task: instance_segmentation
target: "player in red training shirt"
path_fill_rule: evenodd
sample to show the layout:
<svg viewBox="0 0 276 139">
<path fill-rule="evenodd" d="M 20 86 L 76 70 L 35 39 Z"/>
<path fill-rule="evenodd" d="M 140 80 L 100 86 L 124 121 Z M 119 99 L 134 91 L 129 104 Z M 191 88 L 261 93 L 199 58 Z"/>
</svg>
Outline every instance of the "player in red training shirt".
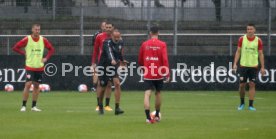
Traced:
<svg viewBox="0 0 276 139">
<path fill-rule="evenodd" d="M 92 42 L 93 47 L 96 48 L 94 47 L 95 45 L 96 37 L 101 33 L 105 32 L 106 25 L 106 21 L 102 21 L 100 25 L 100 30 L 98 31 L 93 35 Z M 95 92 L 96 90 L 98 80 L 98 76 L 94 73 L 96 72 L 93 73 L 92 82 L 92 86 L 91 90 Z M 96 59 L 97 55 L 95 55 L 94 60 Z M 95 69 L 91 70 L 94 71 L 95 71 Z M 97 53 L 96 50 L 95 52 Z"/>
<path fill-rule="evenodd" d="M 138 62 L 140 66 L 143 66 L 143 71 L 144 75 L 143 75 L 146 88 L 145 94 L 144 97 L 144 105 L 146 117 L 146 122 L 148 123 L 152 123 L 160 121 L 159 115 L 161 104 L 161 91 L 163 87 L 163 82 L 167 83 L 170 79 L 170 75 L 168 58 L 167 53 L 167 47 L 165 42 L 159 40 L 158 37 L 159 32 L 157 26 L 154 26 L 150 28 L 150 39 L 144 42 L 143 43 L 140 49 L 139 55 Z M 156 90 L 155 95 L 155 105 L 156 113 L 154 118 L 153 120 L 150 116 L 150 98 L 152 88 Z"/>
<path fill-rule="evenodd" d="M 39 93 L 39 83 L 40 85 L 42 79 L 42 75 L 44 71 L 44 64 L 51 56 L 54 52 L 54 48 L 53 48 L 51 43 L 45 38 L 41 36 L 40 35 L 40 25 L 38 24 L 33 24 L 32 29 L 32 34 L 24 38 L 14 45 L 16 46 L 13 47 L 13 51 L 25 56 L 26 81 L 23 93 L 23 102 L 22 107 L 20 111 L 25 112 L 26 110 L 26 105 L 29 95 L 29 91 L 32 83 L 34 87 L 32 95 L 32 106 L 31 110 L 33 111 L 37 111 L 37 112 L 41 111 L 40 109 L 36 107 L 36 105 Z M 43 58 L 44 51 L 44 47 L 48 49 L 48 54 Z M 20 50 L 24 48 L 26 50 Z"/>
<path fill-rule="evenodd" d="M 93 71 L 98 72 L 95 70 L 98 63 L 99 62 L 103 49 L 103 42 L 107 39 L 111 37 L 111 34 L 114 28 L 112 23 L 108 22 L 106 22 L 105 27 L 105 32 L 98 34 L 94 43 L 94 48 L 92 56 L 92 66 L 91 66 Z M 112 89 L 111 88 L 111 83 L 108 83 L 108 84 L 105 91 L 105 105 L 104 109 L 107 111 L 112 111 L 112 108 L 109 106 L 111 94 Z M 99 95 L 97 92 L 97 104 L 96 111 L 99 111 Z M 95 73 L 94 76 L 97 76 Z M 98 90 L 98 87 L 97 88 Z"/>
</svg>

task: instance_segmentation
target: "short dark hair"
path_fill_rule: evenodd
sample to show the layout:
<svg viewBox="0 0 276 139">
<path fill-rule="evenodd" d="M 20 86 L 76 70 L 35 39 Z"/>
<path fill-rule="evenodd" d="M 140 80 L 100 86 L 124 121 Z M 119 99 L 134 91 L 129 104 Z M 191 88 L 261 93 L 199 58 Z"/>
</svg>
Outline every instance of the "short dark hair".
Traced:
<svg viewBox="0 0 276 139">
<path fill-rule="evenodd" d="M 154 26 L 156 25 L 150 27 L 150 31 L 152 34 L 156 34 L 160 31 L 159 30 L 158 26 Z"/>
<path fill-rule="evenodd" d="M 106 24 L 112 24 L 110 25 L 114 26 L 110 21 L 106 21 Z"/>
<path fill-rule="evenodd" d="M 120 34 L 120 31 L 116 28 L 112 31 L 112 35 L 114 32 L 119 32 Z"/>
<path fill-rule="evenodd" d="M 37 23 L 33 23 L 35 24 L 32 24 L 32 28 L 35 26 L 41 26 L 41 25 Z"/>
<path fill-rule="evenodd" d="M 247 26 L 251 26 L 255 28 L 256 28 L 255 24 L 253 23 L 248 23 Z"/>
</svg>

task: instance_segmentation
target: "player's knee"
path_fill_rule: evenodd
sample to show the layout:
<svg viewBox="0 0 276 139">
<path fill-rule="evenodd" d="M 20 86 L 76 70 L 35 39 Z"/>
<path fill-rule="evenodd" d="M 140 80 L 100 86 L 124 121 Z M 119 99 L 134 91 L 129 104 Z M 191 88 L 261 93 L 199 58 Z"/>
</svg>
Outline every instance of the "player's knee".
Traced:
<svg viewBox="0 0 276 139">
<path fill-rule="evenodd" d="M 161 91 L 159 90 L 158 89 L 155 93 L 156 95 L 160 95 Z"/>
<path fill-rule="evenodd" d="M 121 82 L 118 81 L 114 82 L 114 84 L 115 88 L 119 88 L 120 87 L 120 83 Z"/>
<path fill-rule="evenodd" d="M 107 83 L 105 86 L 110 88 L 112 85 L 110 81 L 108 82 Z"/>
<path fill-rule="evenodd" d="M 39 88 L 39 84 L 38 83 L 34 83 L 34 85 L 33 83 L 34 89 L 38 89 Z"/>
<path fill-rule="evenodd" d="M 255 87 L 255 83 L 253 82 L 249 82 L 249 87 Z"/>
<path fill-rule="evenodd" d="M 26 88 L 30 88 L 32 84 L 32 82 L 30 81 L 28 82 L 26 82 L 25 85 Z"/>
<path fill-rule="evenodd" d="M 245 88 L 245 85 L 247 84 L 243 83 L 240 83 L 240 88 Z"/>
<path fill-rule="evenodd" d="M 151 90 L 146 90 L 145 92 L 145 96 L 150 96 L 151 94 Z"/>
</svg>

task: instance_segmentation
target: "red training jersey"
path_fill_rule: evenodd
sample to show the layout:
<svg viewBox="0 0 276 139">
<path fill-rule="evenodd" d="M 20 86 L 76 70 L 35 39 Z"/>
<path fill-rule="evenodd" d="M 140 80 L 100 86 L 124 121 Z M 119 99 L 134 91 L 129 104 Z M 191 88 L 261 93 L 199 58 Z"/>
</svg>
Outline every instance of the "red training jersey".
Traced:
<svg viewBox="0 0 276 139">
<path fill-rule="evenodd" d="M 93 51 L 92 58 L 92 64 L 95 64 L 96 62 L 96 57 L 97 59 L 97 64 L 99 61 L 100 57 L 102 53 L 103 43 L 106 39 L 110 38 L 110 35 L 109 35 L 105 32 L 98 34 L 96 38 Z"/>
<path fill-rule="evenodd" d="M 25 55 L 25 51 L 21 49 L 25 47 L 26 47 L 26 46 L 28 42 L 28 38 L 27 36 L 15 44 L 13 48 L 12 47 L 13 51 L 14 51 L 22 55 Z M 52 45 L 47 39 L 43 37 L 43 40 L 45 48 L 49 49 L 48 50 L 48 52 L 45 58 L 48 60 L 49 58 L 50 60 L 50 58 L 54 52 L 54 49 Z M 26 66 L 25 65 L 25 69 L 31 71 L 44 71 L 44 67 L 40 68 L 34 68 Z M 39 41 L 39 37 L 37 38 L 33 38 L 32 36 L 33 41 L 37 42 Z"/>
<path fill-rule="evenodd" d="M 144 79 L 147 80 L 159 80 L 164 78 L 162 77 L 168 77 L 170 76 L 169 63 L 167 53 L 167 47 L 166 43 L 156 38 L 152 38 L 144 42 L 140 48 L 139 56 L 138 60 L 138 64 L 144 68 Z"/>
</svg>

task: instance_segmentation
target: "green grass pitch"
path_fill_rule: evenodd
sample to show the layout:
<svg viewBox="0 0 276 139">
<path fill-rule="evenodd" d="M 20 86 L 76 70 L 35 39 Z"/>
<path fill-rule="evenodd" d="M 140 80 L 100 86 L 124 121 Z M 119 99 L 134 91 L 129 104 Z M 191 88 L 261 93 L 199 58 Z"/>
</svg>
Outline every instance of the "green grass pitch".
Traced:
<svg viewBox="0 0 276 139">
<path fill-rule="evenodd" d="M 125 115 L 115 116 L 113 112 L 105 112 L 105 115 L 99 116 L 95 111 L 96 98 L 94 93 L 60 92 L 41 93 L 38 104 L 38 106 L 44 111 L 40 112 L 30 112 L 31 101 L 28 102 L 27 112 L 19 112 L 21 104 L 21 92 L 14 92 L 10 93 L 4 92 L 0 92 L 0 139 L 276 139 L 276 92 L 267 92 L 261 91 L 257 92 L 255 104 L 256 112 L 245 110 L 241 111 L 237 111 L 237 107 L 239 103 L 238 93 L 233 91 L 226 91 L 228 92 L 218 91 L 214 92 L 200 91 L 189 92 L 163 91 L 162 95 L 163 103 L 161 111 L 162 115 L 162 119 L 160 123 L 152 124 L 146 124 L 143 106 L 143 92 L 127 91 L 123 91 L 121 102 L 121 106 L 125 111 Z M 111 105 L 114 109 L 114 96 L 112 96 Z M 152 96 L 151 101 L 153 111 L 154 96 Z M 246 105 L 248 105 L 248 99 L 246 99 Z"/>
</svg>

